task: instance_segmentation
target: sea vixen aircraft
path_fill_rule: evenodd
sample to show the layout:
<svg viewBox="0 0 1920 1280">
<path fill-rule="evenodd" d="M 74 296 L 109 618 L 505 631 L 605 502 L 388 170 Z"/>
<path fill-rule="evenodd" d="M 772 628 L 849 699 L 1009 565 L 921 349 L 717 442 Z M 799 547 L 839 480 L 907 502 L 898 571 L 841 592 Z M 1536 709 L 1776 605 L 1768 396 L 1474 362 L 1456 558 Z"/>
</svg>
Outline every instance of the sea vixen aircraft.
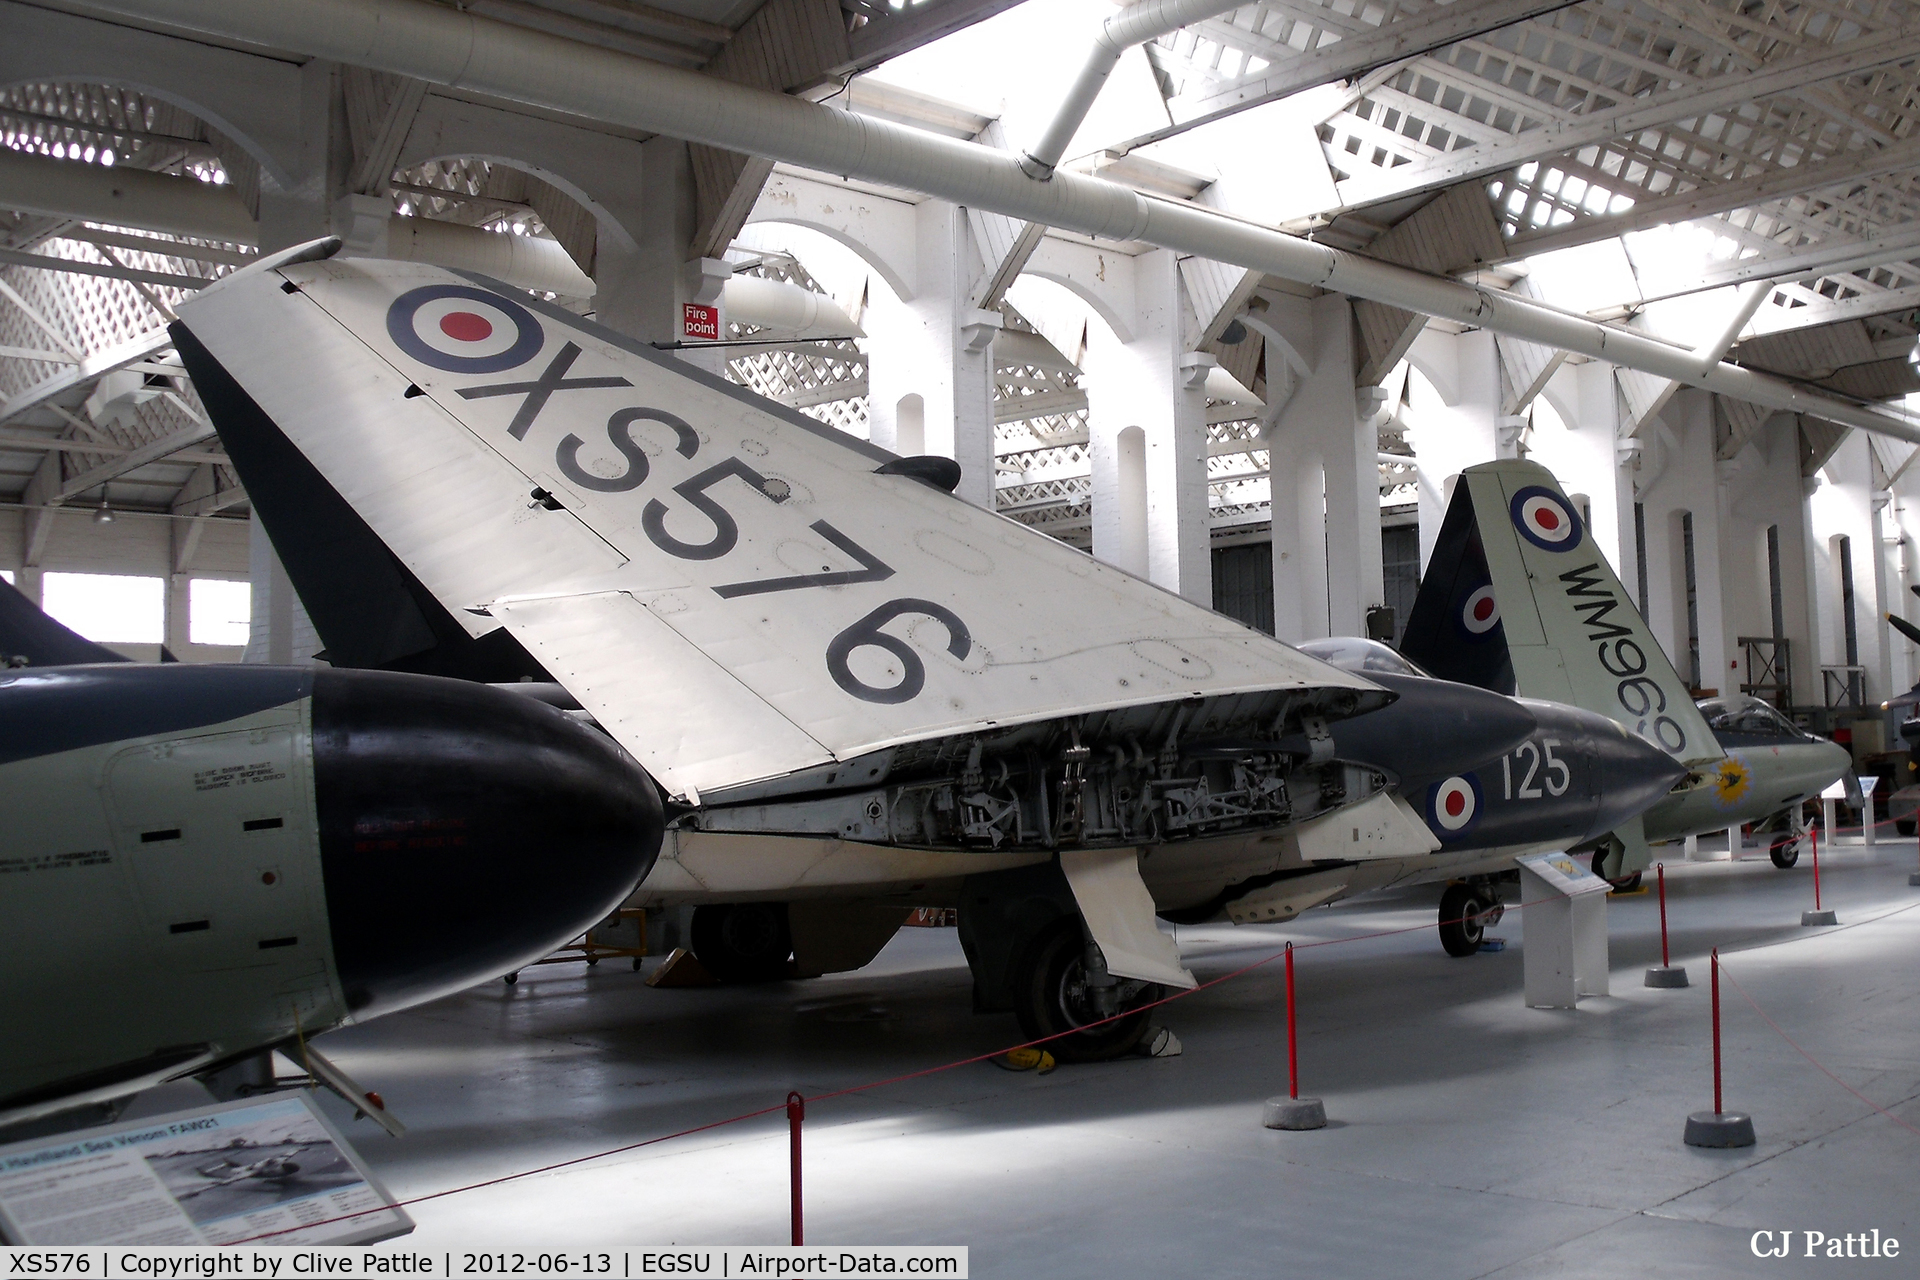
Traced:
<svg viewBox="0 0 1920 1280">
<path fill-rule="evenodd" d="M 1470 467 L 1461 474 L 1408 622 L 1401 651 L 1435 675 L 1492 690 L 1553 699 L 1607 715 L 1688 767 L 1688 781 L 1637 819 L 1621 824 L 1595 859 L 1595 871 L 1615 878 L 1636 875 L 1652 863 L 1648 845 L 1779 816 L 1843 777 L 1856 787 L 1847 750 L 1796 728 L 1777 713 L 1751 699 L 1719 699 L 1706 708 L 1716 720 L 1709 724 L 1551 472 L 1534 462 L 1505 460 Z M 1774 861 L 1785 868 L 1798 858 L 1789 839 L 1775 843 Z"/>
<path fill-rule="evenodd" d="M 642 764 L 673 801 L 669 837 L 641 900 L 696 904 L 695 951 L 738 978 L 856 968 L 874 956 L 912 905 L 957 904 L 981 1008 L 1011 1008 L 1031 1035 L 1069 1031 L 1147 1002 L 1158 985 L 1193 985 L 1155 914 L 1286 920 L 1303 907 L 1396 880 L 1444 878 L 1487 853 L 1450 851 L 1424 819 L 1391 769 L 1339 747 L 1353 716 L 1392 715 L 1398 688 L 1324 663 L 950 495 L 958 472 L 951 460 L 896 457 L 557 308 L 484 279 L 410 264 L 335 260 L 325 243 L 240 272 L 184 304 L 173 336 L 333 661 L 557 685 Z M 1495 759 L 1539 728 L 1524 707 L 1429 681 L 1452 709 L 1424 726 L 1422 767 L 1437 783 Z M 1624 734 L 1567 743 L 1586 775 L 1615 782 L 1602 807 L 1582 781 L 1583 815 L 1635 813 L 1671 783 L 1671 765 Z M 1061 1042 L 1063 1057 L 1122 1053 L 1145 1031 L 1144 1012 Z"/>
</svg>

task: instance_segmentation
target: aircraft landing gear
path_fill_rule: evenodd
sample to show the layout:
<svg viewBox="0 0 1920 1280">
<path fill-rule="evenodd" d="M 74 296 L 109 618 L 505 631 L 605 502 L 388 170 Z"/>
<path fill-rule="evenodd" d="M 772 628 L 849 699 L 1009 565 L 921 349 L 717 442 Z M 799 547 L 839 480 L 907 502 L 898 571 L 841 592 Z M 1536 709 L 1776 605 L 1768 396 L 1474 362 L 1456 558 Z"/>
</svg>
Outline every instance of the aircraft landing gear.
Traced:
<svg viewBox="0 0 1920 1280">
<path fill-rule="evenodd" d="M 1604 846 L 1594 852 L 1591 864 L 1592 874 L 1598 878 L 1612 881 L 1615 878 L 1608 875 L 1606 868 L 1609 857 L 1614 851 L 1613 847 Z M 1617 883 L 1612 883 L 1610 892 L 1617 894 L 1630 894 L 1641 888 L 1643 872 L 1636 871 L 1630 875 L 1618 879 Z"/>
<path fill-rule="evenodd" d="M 1149 1029 L 1150 1011 L 1139 1007 L 1160 999 L 1163 993 L 1161 986 L 1108 975 L 1099 949 L 1088 940 L 1077 917 L 1061 919 L 1032 939 L 1015 963 L 1010 982 L 1017 1020 L 1028 1039 L 1037 1039 L 1082 1027 L 1090 1029 L 1059 1037 L 1042 1046 L 1060 1062 L 1090 1062 L 1114 1059 L 1134 1049 Z"/>
<path fill-rule="evenodd" d="M 723 983 L 770 982 L 788 976 L 792 942 L 785 903 L 747 903 L 700 906 L 693 911 L 690 932 L 691 951 L 704 968 Z"/>
<path fill-rule="evenodd" d="M 1769 858 L 1778 869 L 1788 869 L 1796 865 L 1805 833 L 1795 812 L 1787 811 L 1773 816 L 1765 822 L 1764 829 L 1769 832 Z"/>
<path fill-rule="evenodd" d="M 1450 956 L 1461 958 L 1477 954 L 1487 928 L 1497 924 L 1504 914 L 1504 906 L 1489 885 L 1467 882 L 1456 882 L 1446 887 L 1439 904 L 1439 932 L 1442 946 Z"/>
</svg>

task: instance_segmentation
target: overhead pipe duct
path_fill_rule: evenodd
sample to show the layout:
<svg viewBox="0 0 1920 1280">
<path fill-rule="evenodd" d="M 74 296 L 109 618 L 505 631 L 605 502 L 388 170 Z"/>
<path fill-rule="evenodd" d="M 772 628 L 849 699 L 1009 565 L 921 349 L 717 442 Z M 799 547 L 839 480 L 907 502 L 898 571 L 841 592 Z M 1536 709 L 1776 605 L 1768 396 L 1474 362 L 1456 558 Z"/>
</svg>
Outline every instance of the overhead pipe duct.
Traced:
<svg viewBox="0 0 1920 1280">
<path fill-rule="evenodd" d="M 1111 182 L 1059 171 L 1043 183 L 1025 174 L 1017 157 L 983 146 L 488 20 L 425 0 L 305 0 L 299 4 L 263 5 L 237 0 L 89 0 L 89 7 L 134 19 L 334 60 L 580 117 L 894 186 L 1030 222 L 1120 241 L 1139 241 L 1580 354 L 1742 399 L 1920 443 L 1920 423 L 1723 363 L 1703 372 L 1690 348 L 1520 298 L 1330 248 L 1217 212 L 1138 193 Z"/>
<path fill-rule="evenodd" d="M 1197 22 L 1216 17 L 1241 6 L 1245 0 L 1143 0 L 1102 21 L 1081 70 L 1042 137 L 1020 161 L 1021 169 L 1036 180 L 1049 180 L 1114 68 L 1127 50 Z"/>
<path fill-rule="evenodd" d="M 50 158 L 0 147 L 0 206 L 40 216 L 61 217 L 249 246 L 257 244 L 258 227 L 244 202 L 233 187 L 148 171 Z"/>
<path fill-rule="evenodd" d="M 594 283 L 558 242 L 507 232 L 493 231 L 425 218 L 393 216 L 387 226 L 385 257 L 475 272 L 522 288 L 574 298 L 589 298 L 594 293 Z"/>
<path fill-rule="evenodd" d="M 727 320 L 749 324 L 770 332 L 797 338 L 864 338 L 865 333 L 832 298 L 790 282 L 738 275 L 729 278 L 722 287 L 722 305 Z"/>
<path fill-rule="evenodd" d="M 38 214 L 252 247 L 258 244 L 258 227 L 232 187 L 185 177 L 47 158 L 0 148 L 0 206 Z M 535 237 L 485 230 L 456 223 L 386 214 L 387 202 L 369 200 L 383 217 L 368 256 L 420 262 L 487 275 L 522 288 L 582 299 L 594 296 L 596 284 L 558 243 Z M 755 326 L 801 337 L 865 337 L 864 333 L 832 299 L 792 283 L 736 275 L 725 283 L 723 294 L 729 317 Z M 168 245 L 156 241 L 152 249 L 165 253 Z"/>
</svg>

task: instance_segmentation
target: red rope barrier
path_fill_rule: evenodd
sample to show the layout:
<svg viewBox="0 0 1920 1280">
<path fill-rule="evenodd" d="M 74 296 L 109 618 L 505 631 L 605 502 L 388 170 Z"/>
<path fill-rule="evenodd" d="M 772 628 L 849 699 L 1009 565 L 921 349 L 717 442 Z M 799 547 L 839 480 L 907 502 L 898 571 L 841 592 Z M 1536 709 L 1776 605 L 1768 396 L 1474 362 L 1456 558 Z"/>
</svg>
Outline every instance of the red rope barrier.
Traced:
<svg viewBox="0 0 1920 1280">
<path fill-rule="evenodd" d="M 1779 1026 L 1741 985 L 1729 969 L 1726 974 L 1728 980 L 1754 1010 L 1776 1034 L 1814 1067 L 1847 1092 L 1876 1112 L 1919 1137 L 1920 1130 L 1872 1101 L 1841 1079 L 1809 1053 Z"/>
<path fill-rule="evenodd" d="M 995 1050 L 853 1086 L 804 1097 L 801 1101 L 816 1103 L 865 1092 L 1002 1057 L 1023 1048 L 1036 1047 L 1192 996 L 1236 979 L 1283 958 L 1291 965 L 1293 951 L 1382 939 L 1423 931 L 1434 926 L 1423 924 L 1297 944 L 1291 943 L 1250 963 L 1192 987 L 1095 1022 Z M 234 1241 L 237 1246 L 277 1236 L 444 1198 L 558 1170 L 712 1130 L 787 1110 L 784 1102 L 712 1122 L 526 1170 L 397 1201 L 393 1205 L 364 1210 Z M 1560 897 L 1556 896 L 1511 905 L 1510 910 L 1519 911 Z M 1464 916 L 1441 924 L 1462 924 L 1471 917 Z M 1631 875 L 1610 879 L 1616 885 L 1631 880 Z"/>
</svg>

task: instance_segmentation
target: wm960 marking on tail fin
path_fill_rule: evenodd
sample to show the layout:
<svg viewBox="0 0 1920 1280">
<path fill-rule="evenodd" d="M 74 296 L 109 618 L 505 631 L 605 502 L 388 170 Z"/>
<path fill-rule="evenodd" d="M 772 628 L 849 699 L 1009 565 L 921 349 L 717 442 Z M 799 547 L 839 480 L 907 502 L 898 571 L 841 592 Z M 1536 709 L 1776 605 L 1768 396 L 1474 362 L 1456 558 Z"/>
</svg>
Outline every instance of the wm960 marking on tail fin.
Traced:
<svg viewBox="0 0 1920 1280">
<path fill-rule="evenodd" d="M 1626 604 L 1606 585 L 1597 561 L 1558 575 L 1570 604 L 1579 616 L 1588 641 L 1594 643 L 1597 663 L 1616 681 L 1615 696 L 1621 709 L 1637 722 L 1634 729 L 1672 754 L 1681 755 L 1688 745 L 1686 733 L 1672 717 L 1665 715 L 1669 700 L 1657 680 L 1645 676 L 1649 666 L 1647 655 L 1634 636 L 1633 627 L 1608 621 L 1608 615 Z"/>
</svg>

